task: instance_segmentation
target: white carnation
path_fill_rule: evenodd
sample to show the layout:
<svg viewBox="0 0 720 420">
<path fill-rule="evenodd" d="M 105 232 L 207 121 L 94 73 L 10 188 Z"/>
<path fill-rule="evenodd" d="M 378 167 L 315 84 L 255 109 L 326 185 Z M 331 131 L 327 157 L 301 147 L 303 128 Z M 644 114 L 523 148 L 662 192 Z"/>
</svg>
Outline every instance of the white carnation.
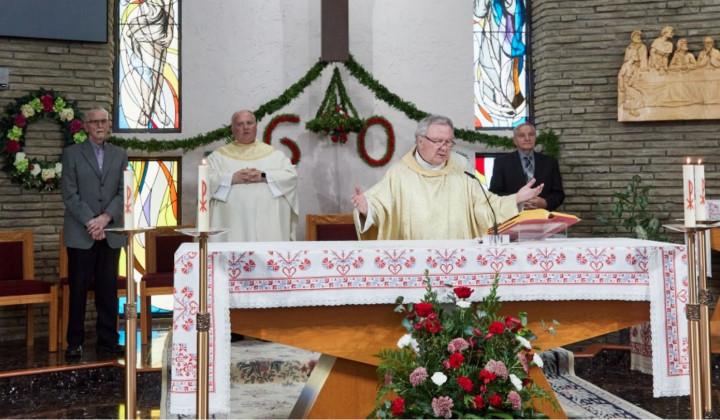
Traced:
<svg viewBox="0 0 720 420">
<path fill-rule="evenodd" d="M 533 361 L 535 364 L 537 366 L 541 368 L 542 368 L 544 364 L 542 359 L 538 353 L 534 353 L 533 356 Z"/>
<path fill-rule="evenodd" d="M 522 388 L 522 381 L 514 374 L 510 374 L 509 377 L 510 380 L 515 387 L 517 391 L 520 391 Z"/>
<path fill-rule="evenodd" d="M 528 340 L 523 337 L 519 335 L 517 335 L 516 338 L 526 349 L 530 349 L 532 348 L 531 344 Z"/>
<path fill-rule="evenodd" d="M 440 386 L 444 384 L 447 380 L 447 376 L 441 372 L 436 372 L 432 375 L 431 379 L 436 385 Z"/>
<path fill-rule="evenodd" d="M 54 168 L 55 172 L 58 176 L 60 176 L 62 172 L 62 163 L 58 162 L 59 163 L 56 163 Z"/>
<path fill-rule="evenodd" d="M 17 152 L 15 156 L 15 162 L 19 162 L 25 160 L 26 158 L 26 154 L 23 152 Z"/>
<path fill-rule="evenodd" d="M 41 169 L 40 165 L 36 163 L 36 164 L 31 165 L 30 171 L 31 175 L 36 176 L 40 173 L 42 169 Z"/>
<path fill-rule="evenodd" d="M 397 345 L 399 348 L 403 348 L 409 345 L 412 338 L 410 334 L 405 334 L 398 340 Z"/>
<path fill-rule="evenodd" d="M 468 301 L 464 300 L 460 300 L 456 302 L 456 304 L 457 306 L 464 309 L 469 308 L 471 305 L 472 304 Z"/>
</svg>

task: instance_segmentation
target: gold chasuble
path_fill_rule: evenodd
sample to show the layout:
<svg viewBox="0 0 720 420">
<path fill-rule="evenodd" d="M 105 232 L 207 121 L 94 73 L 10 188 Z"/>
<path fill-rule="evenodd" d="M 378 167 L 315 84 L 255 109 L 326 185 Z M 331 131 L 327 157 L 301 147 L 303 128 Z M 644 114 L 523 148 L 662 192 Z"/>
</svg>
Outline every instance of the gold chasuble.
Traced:
<svg viewBox="0 0 720 420">
<path fill-rule="evenodd" d="M 212 229 L 230 229 L 227 233 L 212 238 L 213 241 L 232 242 L 281 241 L 295 240 L 299 212 L 297 188 L 297 174 L 296 169 L 284 153 L 260 141 L 247 144 L 233 142 L 221 147 L 207 157 L 207 161 L 210 168 L 210 190 L 213 197 L 210 207 L 210 223 Z M 267 182 L 231 185 L 232 173 L 245 168 L 254 168 L 266 173 Z"/>
<path fill-rule="evenodd" d="M 369 240 L 471 239 L 482 236 L 493 224 L 493 216 L 478 182 L 465 174 L 463 168 L 450 158 L 444 168 L 436 171 L 426 169 L 419 165 L 415 159 L 415 147 L 399 161 L 393 164 L 380 181 L 364 193 L 374 212 L 374 226 L 366 232 L 360 234 L 365 218 L 355 209 L 355 223 L 361 240 Z M 518 214 L 516 195 L 500 196 L 487 192 L 491 204 L 495 211 L 498 224 Z"/>
</svg>

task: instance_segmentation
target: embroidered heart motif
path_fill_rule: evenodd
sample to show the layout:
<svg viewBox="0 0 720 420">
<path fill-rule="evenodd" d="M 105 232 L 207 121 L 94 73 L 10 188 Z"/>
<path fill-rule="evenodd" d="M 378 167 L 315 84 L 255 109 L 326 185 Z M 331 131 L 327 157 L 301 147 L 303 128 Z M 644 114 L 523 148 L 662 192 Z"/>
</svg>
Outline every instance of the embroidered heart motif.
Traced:
<svg viewBox="0 0 720 420">
<path fill-rule="evenodd" d="M 646 261 L 642 261 L 638 263 L 638 265 L 644 273 L 648 271 L 647 267 L 647 263 Z"/>
<path fill-rule="evenodd" d="M 349 272 L 350 268 L 350 266 L 346 264 L 344 265 L 339 265 L 337 266 L 337 270 L 340 274 L 344 276 L 345 275 Z"/>
<path fill-rule="evenodd" d="M 441 264 L 440 267 L 441 271 L 445 274 L 447 274 L 453 271 L 454 267 L 452 264 Z"/>
<path fill-rule="evenodd" d="M 392 274 L 398 274 L 402 269 L 402 265 L 400 264 L 391 264 L 387 266 L 389 270 Z"/>
<path fill-rule="evenodd" d="M 493 271 L 498 272 L 502 270 L 504 266 L 504 264 L 500 262 L 492 262 L 490 265 Z"/>
<path fill-rule="evenodd" d="M 684 303 L 687 302 L 687 293 L 686 291 L 682 291 L 676 294 L 679 301 Z"/>
<path fill-rule="evenodd" d="M 282 271 L 286 277 L 292 277 L 296 272 L 296 268 L 294 267 L 284 267 L 282 270 Z"/>
<path fill-rule="evenodd" d="M 542 261 L 541 260 L 540 265 L 545 271 L 550 271 L 550 270 L 554 265 L 555 264 L 551 261 Z"/>
<path fill-rule="evenodd" d="M 590 266 L 594 271 L 598 271 L 602 268 L 604 264 L 602 262 L 598 262 L 594 261 L 595 262 L 590 262 Z"/>
<path fill-rule="evenodd" d="M 242 272 L 241 268 L 235 267 L 233 267 L 228 269 L 228 274 L 231 280 L 232 279 L 237 279 L 241 276 L 241 272 Z"/>
</svg>

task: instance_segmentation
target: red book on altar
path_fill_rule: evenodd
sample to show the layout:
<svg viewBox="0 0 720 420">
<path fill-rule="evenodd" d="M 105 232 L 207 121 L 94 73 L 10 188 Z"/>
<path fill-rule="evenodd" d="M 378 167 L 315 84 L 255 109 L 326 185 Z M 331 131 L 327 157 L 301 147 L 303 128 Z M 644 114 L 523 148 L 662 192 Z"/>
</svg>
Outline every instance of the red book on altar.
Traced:
<svg viewBox="0 0 720 420">
<path fill-rule="evenodd" d="M 510 235 L 510 241 L 536 240 L 540 240 L 564 230 L 580 221 L 578 217 L 573 215 L 556 212 L 550 212 L 544 209 L 523 210 L 516 216 L 509 219 L 498 226 L 498 233 Z M 487 233 L 492 234 L 492 227 Z"/>
</svg>

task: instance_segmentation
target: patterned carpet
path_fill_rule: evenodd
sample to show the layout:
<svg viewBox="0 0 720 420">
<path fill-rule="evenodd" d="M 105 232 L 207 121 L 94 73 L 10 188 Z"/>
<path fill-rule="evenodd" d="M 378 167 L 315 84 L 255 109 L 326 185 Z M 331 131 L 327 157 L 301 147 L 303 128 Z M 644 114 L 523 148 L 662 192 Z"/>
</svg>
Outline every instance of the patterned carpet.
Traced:
<svg viewBox="0 0 720 420">
<path fill-rule="evenodd" d="M 645 419 L 660 418 L 653 414 L 638 407 L 582 379 L 575 375 L 573 353 L 561 348 L 557 348 L 540 353 L 544 363 L 543 370 L 559 402 L 562 406 L 569 419 L 603 419 L 612 418 Z"/>
<path fill-rule="evenodd" d="M 273 419 L 287 419 L 305 384 L 320 354 L 305 350 L 268 342 L 247 338 L 231 344 L 231 394 L 230 413 L 212 418 Z M 582 379 L 575 375 L 573 353 L 561 348 L 556 348 L 542 353 L 545 375 L 569 419 L 599 419 L 610 418 L 649 419 L 658 417 Z M 169 415 L 167 380 L 171 342 L 169 333 L 165 353 L 161 410 L 161 418 L 194 418 L 194 416 Z"/>
</svg>

